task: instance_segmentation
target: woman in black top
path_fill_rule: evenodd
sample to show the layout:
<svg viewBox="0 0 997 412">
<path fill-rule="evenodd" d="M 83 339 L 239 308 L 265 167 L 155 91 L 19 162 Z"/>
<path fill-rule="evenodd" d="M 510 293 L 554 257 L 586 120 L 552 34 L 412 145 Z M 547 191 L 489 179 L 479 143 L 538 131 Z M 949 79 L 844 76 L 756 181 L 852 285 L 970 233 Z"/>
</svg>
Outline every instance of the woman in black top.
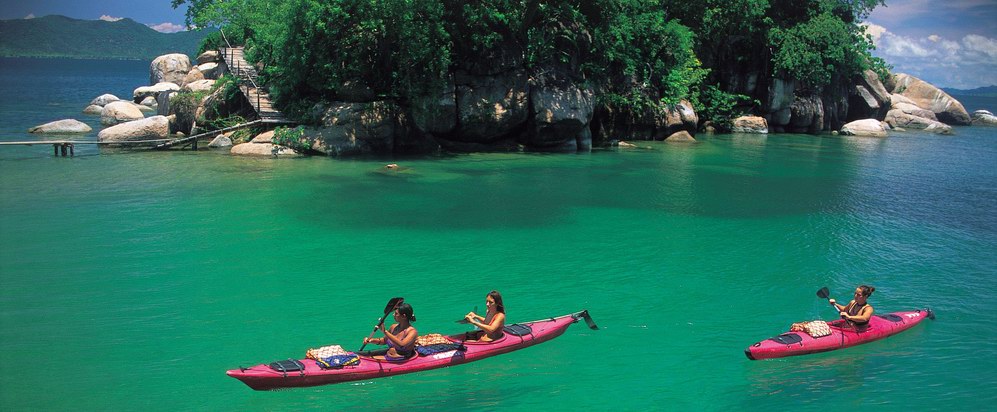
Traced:
<svg viewBox="0 0 997 412">
<path fill-rule="evenodd" d="M 854 298 L 846 305 L 841 305 L 837 304 L 835 299 L 829 299 L 829 301 L 836 309 L 840 311 L 840 316 L 856 326 L 864 326 L 868 324 L 869 320 L 875 311 L 872 306 L 868 304 L 867 299 L 874 292 L 875 288 L 871 286 L 862 285 L 855 289 Z"/>
</svg>

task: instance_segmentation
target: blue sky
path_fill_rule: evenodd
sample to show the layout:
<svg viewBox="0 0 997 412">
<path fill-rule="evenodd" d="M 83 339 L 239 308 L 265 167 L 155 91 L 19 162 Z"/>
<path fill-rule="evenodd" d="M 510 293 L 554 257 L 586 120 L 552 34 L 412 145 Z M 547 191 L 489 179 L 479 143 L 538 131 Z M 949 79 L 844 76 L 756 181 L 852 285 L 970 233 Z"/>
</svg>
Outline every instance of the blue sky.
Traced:
<svg viewBox="0 0 997 412">
<path fill-rule="evenodd" d="M 997 84 L 997 0 L 887 0 L 887 6 L 878 8 L 866 21 L 877 46 L 875 54 L 894 66 L 894 71 L 912 74 L 940 87 L 973 88 Z M 183 30 L 184 10 L 172 10 L 169 0 L 0 0 L 0 19 L 10 19 L 58 14 L 81 19 L 110 19 L 127 17 L 164 32 Z"/>
</svg>

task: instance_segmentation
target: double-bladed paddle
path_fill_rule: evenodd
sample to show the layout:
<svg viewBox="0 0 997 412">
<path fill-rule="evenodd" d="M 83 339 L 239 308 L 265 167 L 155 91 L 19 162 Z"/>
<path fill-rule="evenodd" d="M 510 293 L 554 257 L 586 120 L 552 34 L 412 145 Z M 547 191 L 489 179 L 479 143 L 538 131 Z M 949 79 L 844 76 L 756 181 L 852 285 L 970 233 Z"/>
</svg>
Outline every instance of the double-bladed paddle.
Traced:
<svg viewBox="0 0 997 412">
<path fill-rule="evenodd" d="M 456 323 L 463 324 L 468 324 L 471 322 L 465 317 L 459 320 L 455 321 Z M 477 305 L 476 307 L 475 305 L 473 312 L 476 313 L 478 309 Z"/>
<path fill-rule="evenodd" d="M 399 304 L 403 303 L 404 298 L 400 297 L 395 297 L 390 299 L 385 307 L 383 316 L 379 319 L 378 323 L 374 326 L 373 330 L 368 337 L 368 339 L 372 338 L 376 332 L 383 324 L 389 313 L 392 313 Z M 363 351 L 363 350 L 367 343 L 365 341 L 358 351 Z"/>
<path fill-rule="evenodd" d="M 828 299 L 829 302 L 829 290 L 827 287 L 823 287 L 816 292 L 817 296 L 823 299 Z M 837 309 L 836 305 L 835 308 Z M 844 316 L 841 317 L 844 318 Z"/>
</svg>

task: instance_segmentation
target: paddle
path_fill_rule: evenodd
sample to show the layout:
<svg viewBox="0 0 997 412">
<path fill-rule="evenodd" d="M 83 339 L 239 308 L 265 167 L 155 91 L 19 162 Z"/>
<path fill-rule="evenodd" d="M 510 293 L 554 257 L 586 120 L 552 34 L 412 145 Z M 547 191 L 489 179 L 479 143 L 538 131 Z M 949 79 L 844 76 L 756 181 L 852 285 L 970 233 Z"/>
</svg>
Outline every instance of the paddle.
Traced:
<svg viewBox="0 0 997 412">
<path fill-rule="evenodd" d="M 823 299 L 828 299 L 829 301 L 829 290 L 827 287 L 823 287 L 816 292 L 817 296 Z M 837 309 L 836 305 L 834 307 Z M 844 318 L 844 316 L 841 317 Z"/>
<path fill-rule="evenodd" d="M 376 332 L 383 324 L 389 313 L 392 313 L 396 307 L 404 301 L 404 298 L 400 297 L 395 297 L 390 299 L 385 307 L 383 316 L 379 319 L 378 323 L 374 326 L 373 330 L 368 337 L 368 339 L 372 338 Z M 363 351 L 363 350 L 367 343 L 365 342 L 357 352 Z"/>
<path fill-rule="evenodd" d="M 466 316 L 465 318 L 461 318 L 460 320 L 455 321 L 456 323 L 461 324 L 467 324 L 471 323 L 467 320 Z M 475 314 L 478 310 L 478 307 L 476 306 L 475 305 L 473 312 L 475 312 Z"/>
</svg>

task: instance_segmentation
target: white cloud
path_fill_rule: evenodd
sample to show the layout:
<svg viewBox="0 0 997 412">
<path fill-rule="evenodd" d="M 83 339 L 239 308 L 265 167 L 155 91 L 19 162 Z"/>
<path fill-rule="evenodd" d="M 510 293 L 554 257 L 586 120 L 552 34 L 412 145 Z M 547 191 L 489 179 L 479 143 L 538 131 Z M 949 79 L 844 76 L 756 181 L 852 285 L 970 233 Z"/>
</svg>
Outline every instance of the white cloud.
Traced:
<svg viewBox="0 0 997 412">
<path fill-rule="evenodd" d="M 25 19 L 34 19 L 36 17 L 33 13 L 29 13 L 28 15 L 23 18 Z"/>
<path fill-rule="evenodd" d="M 997 40 L 978 35 L 972 34 L 964 37 L 962 43 L 965 48 L 971 51 L 980 52 L 987 55 L 992 59 L 992 63 L 997 63 Z"/>
<path fill-rule="evenodd" d="M 165 33 L 173 33 L 186 30 L 183 25 L 174 24 L 170 22 L 164 22 L 159 24 L 149 24 L 148 26 L 153 29 L 160 32 Z"/>
<path fill-rule="evenodd" d="M 100 15 L 99 20 L 111 22 L 115 22 L 120 20 L 123 18 L 119 17 L 114 17 L 107 15 Z"/>
<path fill-rule="evenodd" d="M 975 34 L 967 35 L 957 40 L 948 39 L 942 35 L 934 34 L 919 38 L 899 35 L 879 25 L 866 22 L 866 32 L 873 37 L 876 48 L 874 54 L 884 59 L 894 67 L 894 72 L 910 73 L 940 87 L 973 88 L 997 84 L 997 71 L 993 70 L 997 63 L 997 39 Z"/>
</svg>

